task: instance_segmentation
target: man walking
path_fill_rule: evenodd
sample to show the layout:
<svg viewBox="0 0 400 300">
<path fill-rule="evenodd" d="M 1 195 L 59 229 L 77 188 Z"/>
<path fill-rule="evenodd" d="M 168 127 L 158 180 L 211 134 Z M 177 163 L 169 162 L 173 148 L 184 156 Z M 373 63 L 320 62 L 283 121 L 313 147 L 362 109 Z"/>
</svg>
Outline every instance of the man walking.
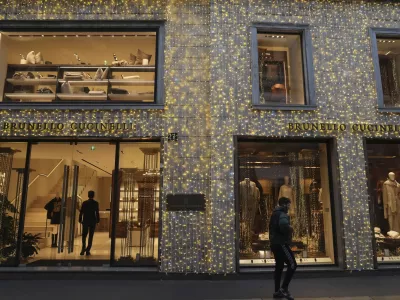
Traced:
<svg viewBox="0 0 400 300">
<path fill-rule="evenodd" d="M 92 245 L 96 224 L 100 222 L 99 211 L 99 206 L 98 202 L 93 199 L 95 195 L 94 191 L 89 191 L 88 194 L 89 199 L 83 202 L 80 212 L 79 218 L 79 222 L 83 225 L 82 240 L 82 249 L 80 255 L 84 255 L 86 251 L 86 256 L 91 256 L 90 252 Z M 89 234 L 88 245 L 86 249 L 86 240 L 88 233 Z"/>
<path fill-rule="evenodd" d="M 289 294 L 288 287 L 290 282 L 295 272 L 297 265 L 294 255 L 290 248 L 293 229 L 290 225 L 290 220 L 288 213 L 291 202 L 288 198 L 283 197 L 278 200 L 279 206 L 274 211 L 270 219 L 269 230 L 271 249 L 274 255 L 275 263 L 275 272 L 274 276 L 275 286 L 275 292 L 273 295 L 274 298 L 282 298 L 290 300 L 295 299 Z M 281 287 L 281 279 L 285 262 L 287 266 L 287 271 Z"/>
</svg>

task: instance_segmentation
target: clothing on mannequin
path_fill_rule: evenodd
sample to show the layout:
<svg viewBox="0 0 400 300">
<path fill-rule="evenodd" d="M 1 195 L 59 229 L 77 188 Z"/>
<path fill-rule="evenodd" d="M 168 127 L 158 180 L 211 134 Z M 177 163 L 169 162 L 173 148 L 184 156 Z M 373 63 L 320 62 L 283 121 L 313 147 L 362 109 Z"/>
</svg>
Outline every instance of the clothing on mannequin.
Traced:
<svg viewBox="0 0 400 300">
<path fill-rule="evenodd" d="M 246 252 L 251 252 L 252 235 L 256 212 L 259 202 L 260 198 L 260 194 L 259 190 L 254 182 L 250 181 L 249 177 L 244 179 L 239 185 L 240 189 L 240 237 L 241 245 L 240 250 Z"/>
<path fill-rule="evenodd" d="M 296 201 L 295 192 L 293 187 L 289 182 L 289 176 L 284 176 L 284 184 L 280 187 L 278 199 L 282 198 L 283 197 L 290 199 L 291 203 L 290 209 L 289 211 L 289 215 L 295 215 L 296 209 Z"/>
<path fill-rule="evenodd" d="M 57 192 L 55 197 L 52 199 L 45 205 L 44 209 L 48 210 L 47 211 L 47 219 L 51 219 L 51 224 L 55 225 L 59 225 L 60 223 L 61 211 L 62 200 L 59 192 Z M 50 247 L 57 247 L 58 230 L 58 226 L 57 227 L 57 232 L 56 234 L 52 233 L 52 246 Z"/>
<path fill-rule="evenodd" d="M 395 179 L 395 175 L 392 171 L 388 175 L 388 179 L 384 182 L 383 187 L 383 198 L 384 214 L 384 218 L 389 220 L 390 230 L 400 232 L 400 201 L 399 197 L 400 187 L 399 183 Z"/>
</svg>

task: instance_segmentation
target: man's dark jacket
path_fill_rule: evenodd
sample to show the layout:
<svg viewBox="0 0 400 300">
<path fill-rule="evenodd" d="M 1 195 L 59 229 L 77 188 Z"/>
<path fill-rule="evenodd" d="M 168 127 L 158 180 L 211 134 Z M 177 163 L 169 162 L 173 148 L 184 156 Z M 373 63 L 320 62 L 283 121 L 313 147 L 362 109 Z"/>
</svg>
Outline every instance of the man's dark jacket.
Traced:
<svg viewBox="0 0 400 300">
<path fill-rule="evenodd" d="M 290 219 L 288 215 L 283 207 L 278 206 L 273 212 L 270 220 L 269 229 L 269 236 L 271 245 L 282 245 L 291 243 L 292 233 L 292 228 L 290 225 Z"/>
<path fill-rule="evenodd" d="M 100 222 L 99 210 L 99 206 L 98 202 L 93 199 L 89 199 L 89 200 L 84 201 L 81 208 L 79 218 L 79 222 L 85 225 L 94 226 L 95 224 Z"/>
</svg>

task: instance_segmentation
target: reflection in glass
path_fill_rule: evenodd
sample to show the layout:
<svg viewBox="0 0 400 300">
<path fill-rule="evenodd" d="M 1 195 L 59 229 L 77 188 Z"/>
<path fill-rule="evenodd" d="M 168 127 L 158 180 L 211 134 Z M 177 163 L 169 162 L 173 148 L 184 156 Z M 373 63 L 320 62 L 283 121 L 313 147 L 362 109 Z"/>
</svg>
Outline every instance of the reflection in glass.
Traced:
<svg viewBox="0 0 400 300">
<path fill-rule="evenodd" d="M 260 96 L 260 104 L 279 104 L 281 105 L 290 104 L 305 105 L 304 91 L 303 68 L 301 41 L 301 36 L 294 34 L 273 34 L 257 33 L 258 49 L 259 78 Z"/>
<path fill-rule="evenodd" d="M 371 206 L 373 214 L 374 233 L 376 241 L 376 251 L 378 259 L 378 263 L 400 262 L 400 184 L 398 183 L 400 180 L 400 156 L 399 145 L 395 144 L 381 144 L 367 143 L 368 167 L 368 176 L 370 191 Z"/>
<path fill-rule="evenodd" d="M 119 265 L 155 264 L 158 257 L 159 204 L 160 165 L 159 160 L 160 145 L 157 143 L 121 143 L 120 160 L 120 166 L 118 174 L 118 190 L 119 196 L 117 208 L 118 210 L 118 219 L 116 223 L 116 260 Z"/>
<path fill-rule="evenodd" d="M 377 39 L 378 47 L 379 63 L 382 87 L 384 101 L 384 105 L 388 107 L 400 107 L 400 39 Z"/>
<path fill-rule="evenodd" d="M 239 198 L 240 210 L 239 214 L 240 228 L 240 261 L 241 265 L 270 264 L 274 263 L 270 249 L 268 226 L 273 209 L 277 206 L 278 198 L 285 197 L 291 199 L 292 204 L 289 214 L 294 231 L 292 249 L 299 262 L 315 264 L 329 264 L 334 263 L 333 238 L 331 218 L 331 205 L 328 172 L 328 162 L 325 144 L 311 143 L 277 143 L 255 142 L 239 142 Z"/>
<path fill-rule="evenodd" d="M 27 143 L 1 143 L 0 146 L 0 265 L 12 265 L 16 263 L 16 252 L 17 238 L 19 223 L 19 215 L 21 210 L 22 192 L 22 188 L 24 176 Z M 21 253 L 21 263 L 34 254 L 38 245 L 38 237 L 25 233 L 23 236 L 23 247 Z"/>
</svg>

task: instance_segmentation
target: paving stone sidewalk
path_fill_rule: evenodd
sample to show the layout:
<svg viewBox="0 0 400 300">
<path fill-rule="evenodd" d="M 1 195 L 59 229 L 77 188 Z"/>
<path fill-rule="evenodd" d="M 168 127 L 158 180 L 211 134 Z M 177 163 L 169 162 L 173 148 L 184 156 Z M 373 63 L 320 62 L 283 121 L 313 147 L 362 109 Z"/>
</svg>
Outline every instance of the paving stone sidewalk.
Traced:
<svg viewBox="0 0 400 300">
<path fill-rule="evenodd" d="M 364 296 L 356 297 L 358 296 L 352 297 L 333 297 L 313 298 L 295 298 L 295 300 L 400 300 L 400 295 L 396 296 L 378 296 L 370 297 Z M 221 300 L 275 300 L 277 299 L 269 298 L 254 298 L 250 299 L 218 299 Z M 215 300 L 213 299 L 207 299 L 210 300 Z"/>
</svg>

